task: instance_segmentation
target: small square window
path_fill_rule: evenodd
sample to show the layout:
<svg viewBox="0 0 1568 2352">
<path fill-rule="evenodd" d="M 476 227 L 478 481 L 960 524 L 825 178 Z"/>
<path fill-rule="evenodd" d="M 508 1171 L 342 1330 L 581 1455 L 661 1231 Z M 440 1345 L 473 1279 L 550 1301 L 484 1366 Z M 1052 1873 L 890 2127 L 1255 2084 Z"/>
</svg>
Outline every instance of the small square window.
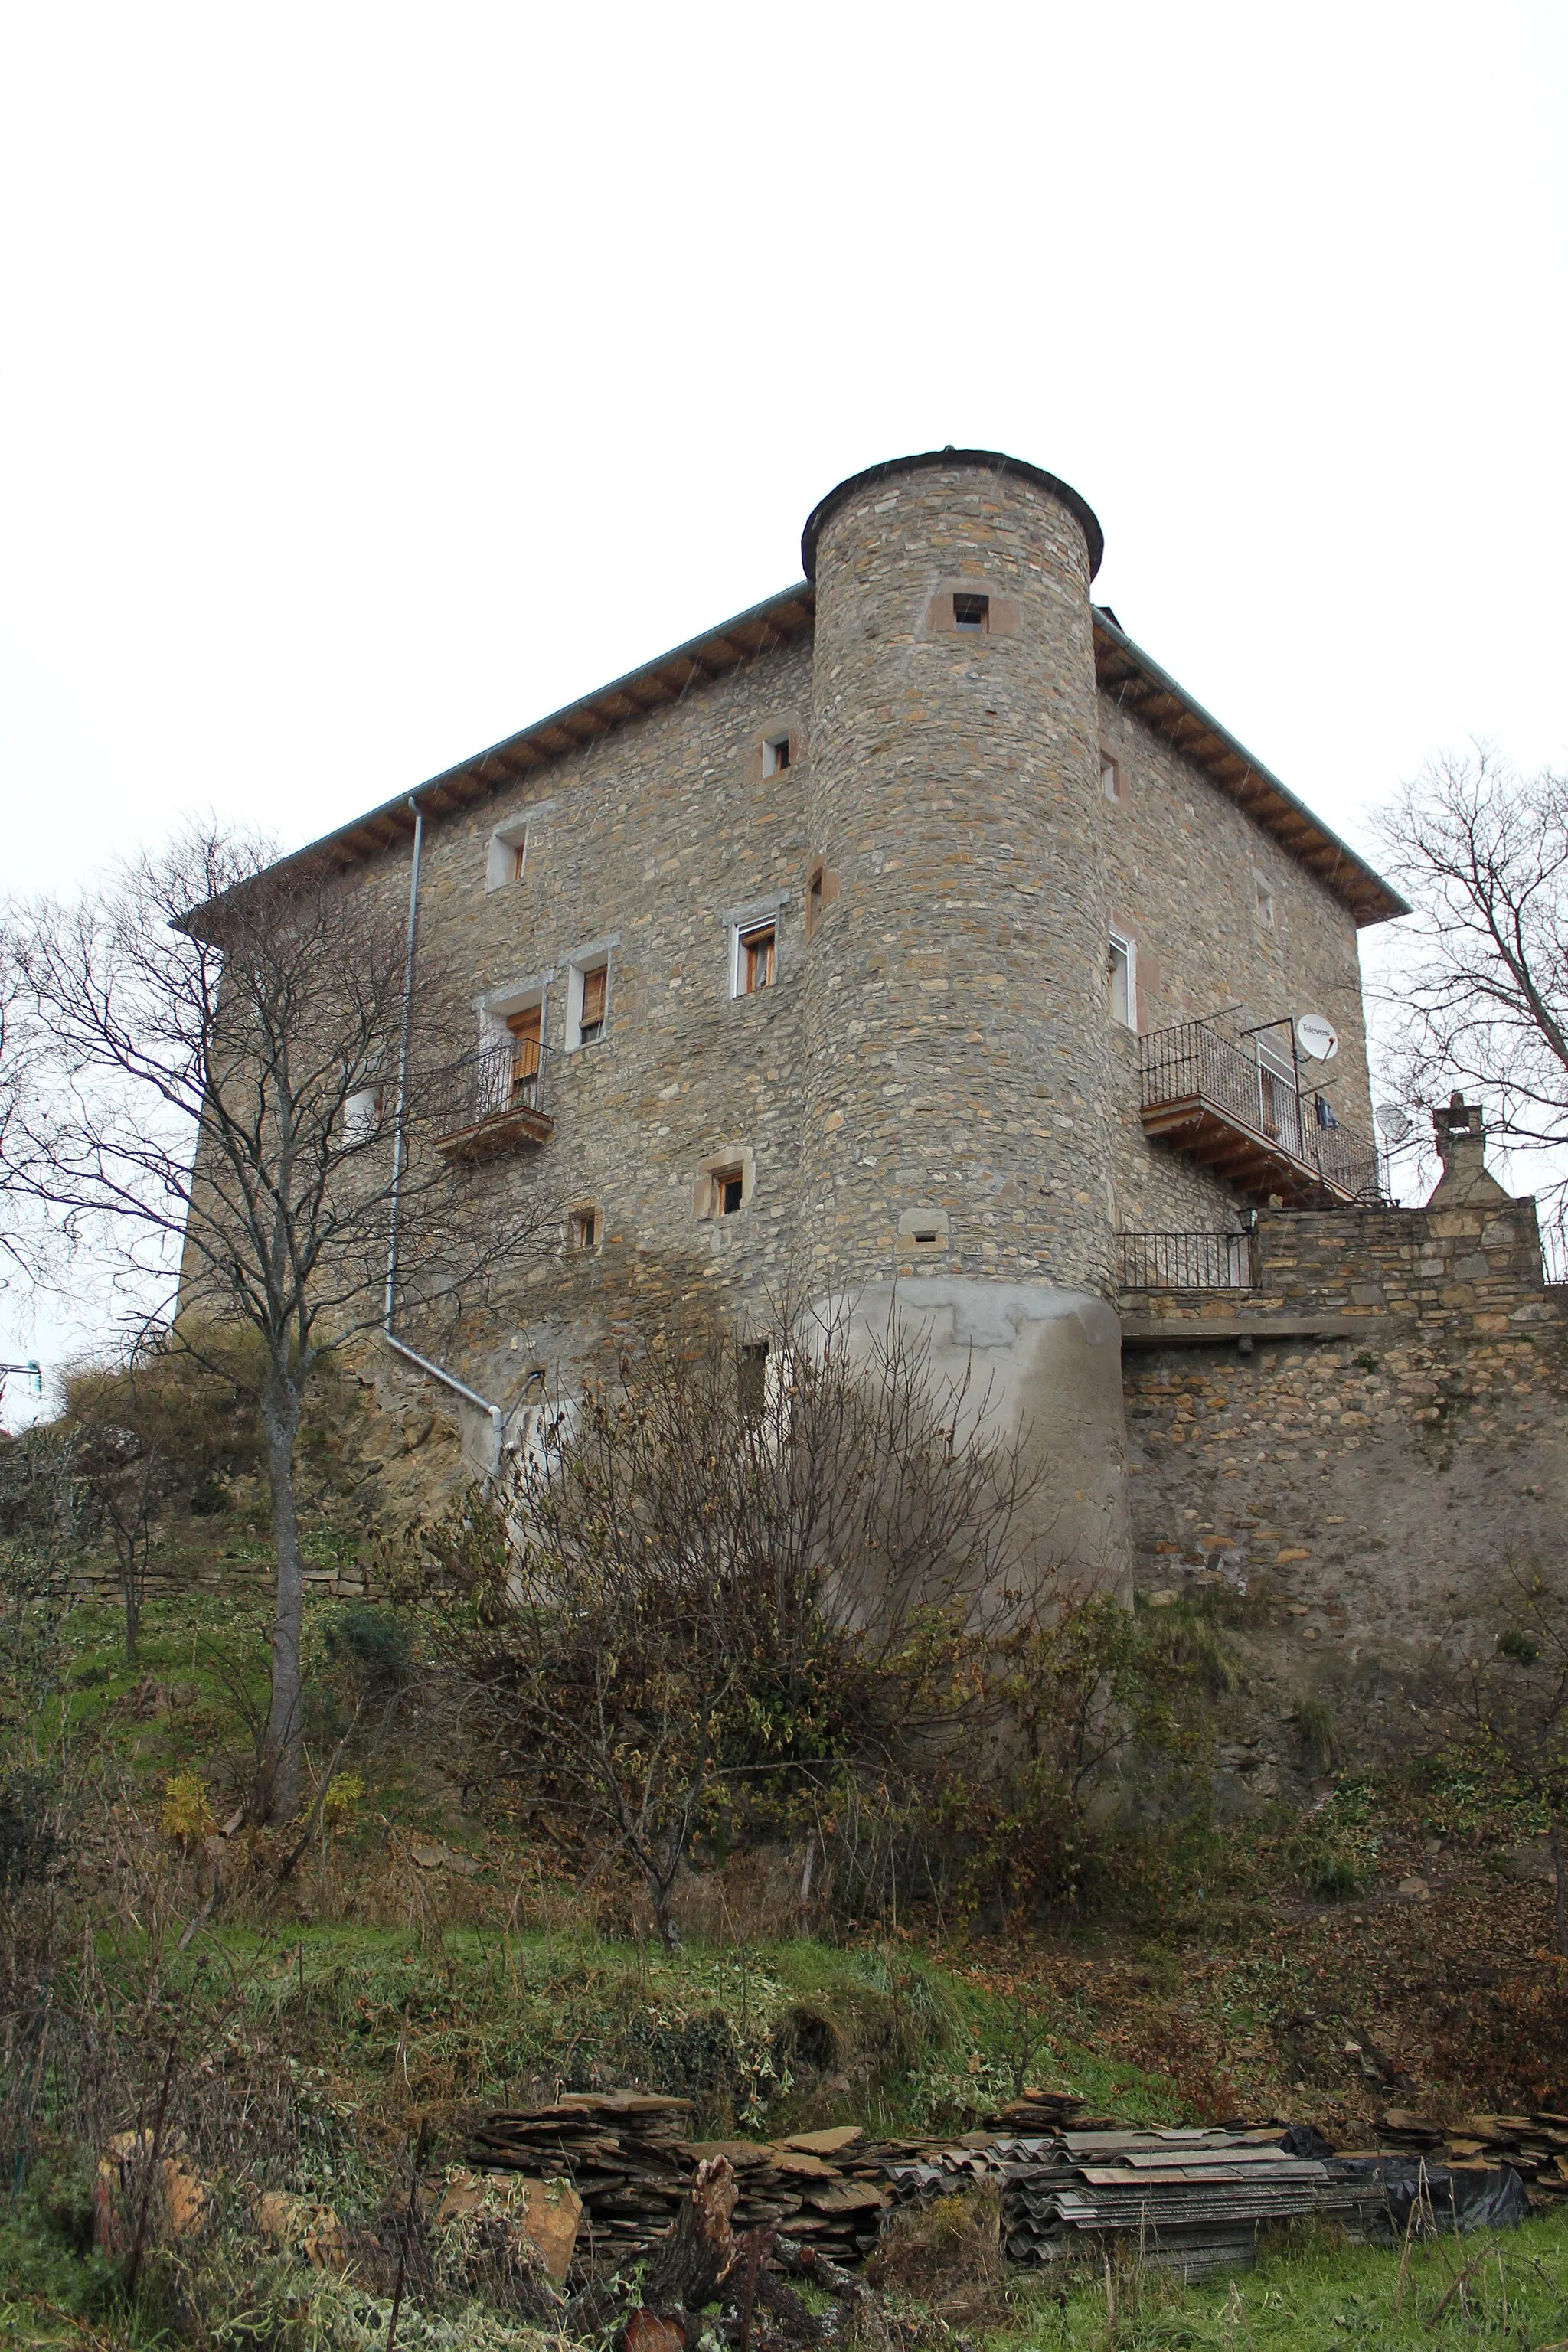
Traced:
<svg viewBox="0 0 1568 2352">
<path fill-rule="evenodd" d="M 955 629 L 984 633 L 989 630 L 990 600 L 988 595 L 980 593 L 955 593 L 953 599 L 953 623 Z"/>
<path fill-rule="evenodd" d="M 1101 781 L 1105 797 L 1113 802 L 1119 802 L 1122 796 L 1121 772 L 1115 760 L 1107 753 L 1101 753 Z"/>
<path fill-rule="evenodd" d="M 699 1222 L 735 1217 L 752 1201 L 753 1186 L 752 1154 L 745 1145 L 730 1144 L 699 1166 L 692 1198 L 693 1215 Z"/>
<path fill-rule="evenodd" d="M 763 749 L 763 774 L 768 776 L 784 772 L 789 768 L 791 761 L 791 743 L 789 734 L 785 732 L 775 737 L 764 739 Z"/>
<path fill-rule="evenodd" d="M 776 925 L 769 923 L 742 933 L 739 941 L 739 979 L 741 994 L 752 994 L 773 984 L 776 971 Z"/>
<path fill-rule="evenodd" d="M 598 1214 L 595 1205 L 586 1204 L 571 1212 L 568 1220 L 568 1248 L 574 1253 L 592 1253 L 596 1246 L 598 1234 Z"/>
</svg>

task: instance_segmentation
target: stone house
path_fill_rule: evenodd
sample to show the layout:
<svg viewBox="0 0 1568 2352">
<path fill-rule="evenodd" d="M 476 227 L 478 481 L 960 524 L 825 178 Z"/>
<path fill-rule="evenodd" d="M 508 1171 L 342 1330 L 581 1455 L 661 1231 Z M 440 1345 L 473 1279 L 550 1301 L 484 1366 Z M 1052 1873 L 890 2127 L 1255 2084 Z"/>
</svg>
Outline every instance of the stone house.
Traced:
<svg viewBox="0 0 1568 2352">
<path fill-rule="evenodd" d="M 1255 1212 L 1366 1203 L 1377 1196 L 1356 932 L 1405 911 L 1398 896 L 1092 602 L 1102 534 L 1084 499 L 1047 472 L 994 453 L 947 449 L 879 464 L 831 490 L 805 525 L 802 581 L 311 845 L 377 888 L 416 897 L 418 937 L 462 959 L 473 1047 L 407 1106 L 432 1147 L 474 1163 L 476 1214 L 489 1188 L 541 1187 L 561 1205 L 559 1256 L 500 1287 L 463 1329 L 441 1373 L 494 1406 L 489 1425 L 514 1443 L 541 1399 L 616 1349 L 627 1329 L 700 1299 L 754 1330 L 782 1291 L 873 1325 L 893 1300 L 922 1319 L 943 1362 L 976 1360 L 1002 1405 L 1023 1417 L 1051 1464 L 1051 1512 L 1064 1554 L 1100 1564 L 1128 1558 L 1120 1305 L 1131 1290 L 1245 1287 Z"/>
</svg>

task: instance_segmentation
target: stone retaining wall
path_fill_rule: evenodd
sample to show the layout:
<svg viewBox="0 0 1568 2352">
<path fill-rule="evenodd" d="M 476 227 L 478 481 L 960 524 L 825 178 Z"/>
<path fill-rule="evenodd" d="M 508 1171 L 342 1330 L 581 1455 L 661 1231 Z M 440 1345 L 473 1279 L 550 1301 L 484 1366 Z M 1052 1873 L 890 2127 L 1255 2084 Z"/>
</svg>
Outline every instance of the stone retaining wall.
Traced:
<svg viewBox="0 0 1568 2352">
<path fill-rule="evenodd" d="M 1256 1670 L 1252 1711 L 1267 1726 L 1257 1745 L 1255 1792 L 1270 1793 L 1262 1758 L 1290 1749 L 1284 1721 L 1301 1691 L 1319 1689 L 1362 1740 L 1394 1745 L 1410 1727 L 1405 1680 L 1456 1629 L 1473 1628 L 1489 1643 L 1515 1610 L 1517 1580 L 1555 1569 L 1568 1500 L 1568 1292 L 1543 1286 L 1533 1202 L 1409 1211 L 1265 1213 L 1258 1220 L 1254 1288 L 1244 1292 L 1152 1294 L 1124 1300 L 1124 1372 L 1136 1583 L 1146 1601 L 1228 1586 Z"/>
</svg>

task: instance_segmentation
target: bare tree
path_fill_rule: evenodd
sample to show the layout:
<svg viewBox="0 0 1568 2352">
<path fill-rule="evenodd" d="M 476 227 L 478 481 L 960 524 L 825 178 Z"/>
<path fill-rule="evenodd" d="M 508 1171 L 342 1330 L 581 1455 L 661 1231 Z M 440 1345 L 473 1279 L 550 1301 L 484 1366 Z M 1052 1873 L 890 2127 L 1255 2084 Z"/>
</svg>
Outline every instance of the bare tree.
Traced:
<svg viewBox="0 0 1568 2352">
<path fill-rule="evenodd" d="M 540 1812 L 621 1853 L 641 1875 L 663 1941 L 677 1943 L 671 1897 L 693 1838 L 733 1817 L 743 1791 L 829 1775 L 843 1763 L 877 1777 L 917 1748 L 981 1725 L 996 1690 L 985 1664 L 995 1639 L 1039 1607 L 1047 1579 L 1029 1505 L 1039 1475 L 1021 1440 L 993 1426 L 988 1397 L 935 1374 L 926 1348 L 897 1320 L 861 1361 L 847 1359 L 838 1331 L 784 1328 L 765 1353 L 719 1339 L 651 1345 L 625 1363 L 617 1390 L 589 1395 L 504 1498 L 474 1498 L 425 1538 L 461 1595 L 447 1633 L 474 1725 L 500 1776 L 525 1783 Z"/>
<path fill-rule="evenodd" d="M 33 1043 L 46 1076 L 25 1123 L 25 1181 L 61 1215 L 73 1242 L 108 1244 L 120 1280 L 158 1317 L 174 1312 L 180 1344 L 256 1394 L 265 1438 L 277 1556 L 269 1727 L 258 1811 L 283 1819 L 298 1809 L 301 1766 L 300 1648 L 303 1570 L 294 1486 L 294 1454 L 305 1388 L 325 1351 L 376 1327 L 388 1307 L 388 1225 L 402 1216 L 402 1295 L 416 1317 L 458 1310 L 467 1289 L 527 1252 L 552 1221 L 537 1188 L 521 1208 L 494 1187 L 475 1202 L 468 1175 L 423 1143 L 417 1119 L 397 1118 L 402 1044 L 413 1039 L 411 1100 L 424 1073 L 455 1055 L 456 983 L 426 952 L 412 958 L 406 904 L 369 878 L 302 859 L 277 865 L 268 845 L 201 831 L 121 871 L 77 904 L 36 907 L 17 937 Z"/>
<path fill-rule="evenodd" d="M 1568 1142 L 1568 777 L 1548 769 L 1522 778 L 1483 744 L 1468 753 L 1435 759 L 1377 822 L 1384 859 L 1415 907 L 1394 994 L 1395 1073 L 1400 1088 L 1413 1103 L 1430 1107 L 1458 1084 L 1485 1089 L 1500 1106 L 1495 1122 L 1515 1145 L 1547 1149 Z M 1568 1181 L 1552 1188 L 1561 1212 Z"/>
</svg>

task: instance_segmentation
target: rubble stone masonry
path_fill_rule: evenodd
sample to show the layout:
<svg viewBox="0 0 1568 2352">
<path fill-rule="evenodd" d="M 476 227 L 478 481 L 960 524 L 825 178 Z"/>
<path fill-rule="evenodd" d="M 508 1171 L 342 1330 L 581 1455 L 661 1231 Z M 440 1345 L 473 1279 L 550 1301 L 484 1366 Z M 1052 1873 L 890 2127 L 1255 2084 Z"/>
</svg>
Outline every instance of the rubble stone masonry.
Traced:
<svg viewBox="0 0 1568 2352">
<path fill-rule="evenodd" d="M 1406 1686 L 1439 1642 L 1469 1630 L 1489 1645 L 1516 1609 L 1516 1581 L 1557 1566 L 1568 1505 L 1568 1292 L 1543 1285 L 1534 1202 L 1497 1199 L 1424 1210 L 1261 1213 L 1255 1239 L 1255 1288 L 1243 1292 L 1158 1294 L 1124 1301 L 1124 1374 L 1137 1588 L 1146 1602 L 1208 1591 L 1239 1622 L 1257 1672 L 1248 1704 L 1255 1736 L 1234 1753 L 1240 1790 L 1258 1799 L 1306 1767 L 1289 1724 L 1302 1694 L 1321 1694 L 1363 1747 L 1406 1745 L 1416 1731 Z"/>
</svg>

